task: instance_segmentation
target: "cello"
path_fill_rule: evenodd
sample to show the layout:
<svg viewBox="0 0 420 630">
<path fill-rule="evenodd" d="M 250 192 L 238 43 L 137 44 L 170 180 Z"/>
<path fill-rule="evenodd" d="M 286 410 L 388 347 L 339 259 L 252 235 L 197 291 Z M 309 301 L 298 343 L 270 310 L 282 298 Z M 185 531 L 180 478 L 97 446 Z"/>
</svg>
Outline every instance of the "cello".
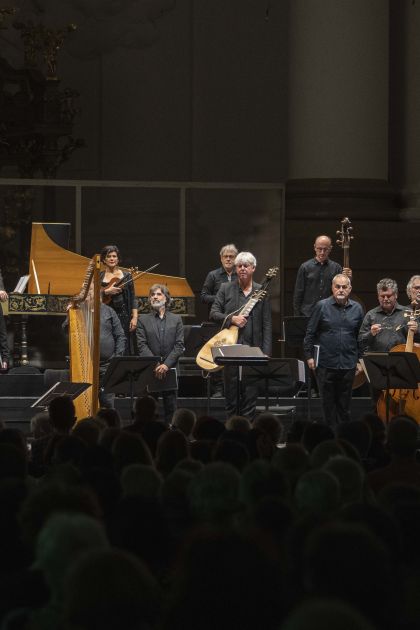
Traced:
<svg viewBox="0 0 420 630">
<path fill-rule="evenodd" d="M 389 401 L 389 419 L 397 415 L 404 414 L 411 417 L 420 425 L 420 388 L 419 384 L 416 390 L 406 389 L 395 389 L 389 391 L 390 400 Z M 400 344 L 392 348 L 389 352 L 414 352 L 420 362 L 420 345 L 414 342 L 414 330 L 408 329 L 406 344 Z M 377 402 L 377 414 L 385 424 L 387 418 L 387 403 L 386 399 L 387 393 L 383 391 Z M 412 309 L 409 314 L 410 321 L 415 321 L 420 312 L 416 310 L 417 302 L 413 300 L 412 305 Z"/>
</svg>

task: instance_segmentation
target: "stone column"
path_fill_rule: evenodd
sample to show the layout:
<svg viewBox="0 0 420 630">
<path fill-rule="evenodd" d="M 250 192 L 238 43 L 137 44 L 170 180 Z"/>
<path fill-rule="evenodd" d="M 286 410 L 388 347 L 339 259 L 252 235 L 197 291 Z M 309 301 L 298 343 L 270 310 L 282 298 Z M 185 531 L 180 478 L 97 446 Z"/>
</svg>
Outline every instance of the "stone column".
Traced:
<svg viewBox="0 0 420 630">
<path fill-rule="evenodd" d="M 388 0 L 294 0 L 290 3 L 289 126 L 287 212 L 288 218 L 331 217 L 337 213 L 337 205 L 349 211 L 353 217 L 372 218 L 385 207 L 392 215 L 393 193 L 388 184 L 388 78 L 389 56 L 388 33 L 389 21 Z"/>
</svg>

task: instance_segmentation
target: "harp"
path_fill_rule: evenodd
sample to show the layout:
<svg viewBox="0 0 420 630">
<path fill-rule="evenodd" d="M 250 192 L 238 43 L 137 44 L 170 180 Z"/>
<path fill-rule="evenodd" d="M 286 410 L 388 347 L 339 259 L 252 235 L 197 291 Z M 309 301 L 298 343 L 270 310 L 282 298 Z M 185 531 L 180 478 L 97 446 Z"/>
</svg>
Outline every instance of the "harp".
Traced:
<svg viewBox="0 0 420 630">
<path fill-rule="evenodd" d="M 98 409 L 99 379 L 100 335 L 100 257 L 97 253 L 88 265 L 80 292 L 71 298 L 69 312 L 69 343 L 70 365 L 70 380 L 74 383 L 83 382 L 92 385 L 75 400 L 76 416 L 78 420 L 87 416 L 95 415 Z"/>
</svg>

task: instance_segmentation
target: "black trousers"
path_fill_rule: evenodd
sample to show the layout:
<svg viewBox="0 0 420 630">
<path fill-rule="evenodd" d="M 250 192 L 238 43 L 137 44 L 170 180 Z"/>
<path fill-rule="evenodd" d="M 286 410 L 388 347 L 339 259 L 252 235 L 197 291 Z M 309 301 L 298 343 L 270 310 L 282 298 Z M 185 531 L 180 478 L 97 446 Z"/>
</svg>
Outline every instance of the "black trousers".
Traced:
<svg viewBox="0 0 420 630">
<path fill-rule="evenodd" d="M 237 413 L 237 384 L 238 376 L 237 367 L 231 366 L 225 366 L 223 371 L 225 395 L 225 405 L 227 418 Z M 241 382 L 239 409 L 239 414 L 247 417 L 252 420 L 255 415 L 258 395 L 258 389 L 256 384 L 247 379 L 245 375 Z"/>
<path fill-rule="evenodd" d="M 322 406 L 325 422 L 334 428 L 339 422 L 349 421 L 351 419 L 350 408 L 352 393 L 352 388 L 355 372 L 355 368 L 349 369 L 334 369 L 317 367 L 317 374 L 318 384 L 322 401 Z"/>
</svg>

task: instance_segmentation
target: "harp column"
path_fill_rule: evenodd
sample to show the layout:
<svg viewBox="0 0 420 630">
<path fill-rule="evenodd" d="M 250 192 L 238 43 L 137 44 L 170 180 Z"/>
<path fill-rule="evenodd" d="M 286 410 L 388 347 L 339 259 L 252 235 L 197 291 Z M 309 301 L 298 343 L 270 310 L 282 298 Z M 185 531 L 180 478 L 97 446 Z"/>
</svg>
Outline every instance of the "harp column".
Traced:
<svg viewBox="0 0 420 630">
<path fill-rule="evenodd" d="M 386 0 L 294 0 L 290 3 L 289 92 L 288 182 L 286 192 L 287 219 L 326 219 L 348 214 L 353 218 L 373 219 L 385 212 L 388 219 L 398 214 L 393 205 L 393 193 L 388 183 L 389 4 Z"/>
</svg>

